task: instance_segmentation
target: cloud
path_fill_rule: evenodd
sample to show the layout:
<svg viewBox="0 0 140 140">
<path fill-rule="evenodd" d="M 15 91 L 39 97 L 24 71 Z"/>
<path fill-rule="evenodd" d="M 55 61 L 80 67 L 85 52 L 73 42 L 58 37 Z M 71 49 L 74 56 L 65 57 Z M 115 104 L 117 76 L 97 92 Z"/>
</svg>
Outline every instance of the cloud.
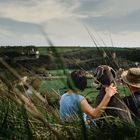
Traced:
<svg viewBox="0 0 140 140">
<path fill-rule="evenodd" d="M 132 0 L 134 1 L 130 0 L 116 0 L 118 1 L 114 0 L 107 0 L 101 3 L 101 8 L 103 8 L 102 14 L 103 13 L 105 13 L 105 15 L 114 16 L 124 16 L 129 14 L 138 10 L 140 10 L 140 1 L 138 0 Z"/>
<path fill-rule="evenodd" d="M 139 41 L 140 32 L 125 32 L 122 34 L 116 34 L 112 35 L 114 36 L 114 44 L 116 44 L 116 46 L 132 47 L 139 47 L 140 45 L 140 39 Z"/>
<path fill-rule="evenodd" d="M 32 23 L 28 23 L 14 20 L 6 18 L 0 18 L 0 29 L 4 29 L 11 32 L 18 34 L 35 34 L 41 31 L 39 31 L 40 29 L 40 25 Z"/>
<path fill-rule="evenodd" d="M 1 17 L 5 17 L 13 19 L 20 21 L 36 23 L 40 23 L 47 20 L 57 18 L 63 18 L 68 17 L 72 15 L 72 11 L 76 8 L 79 7 L 80 3 L 78 0 L 73 0 L 71 1 L 71 5 L 69 5 L 65 2 L 60 0 L 39 0 L 41 1 L 35 0 L 22 1 L 20 0 L 13 0 L 15 1 L 4 2 L 0 4 L 0 15 Z"/>
<path fill-rule="evenodd" d="M 10 35 L 10 33 L 6 31 L 3 31 L 3 34 L 0 34 L 0 41 L 1 41 L 0 45 L 11 45 L 9 46 L 16 45 L 21 45 L 25 46 L 30 45 L 43 46 L 41 45 L 45 46 L 49 45 L 46 41 L 44 37 L 40 34 L 34 34 L 36 35 L 32 34 L 29 35 L 27 34 L 19 35 L 21 36 L 12 33 L 12 35 Z"/>
<path fill-rule="evenodd" d="M 140 31 L 139 24 L 140 26 L 140 10 L 136 10 L 138 11 L 135 11 L 129 14 L 124 16 L 110 17 L 109 16 L 107 17 L 100 16 L 92 18 L 88 18 L 84 19 L 83 20 L 84 23 L 88 25 L 87 26 L 91 27 L 95 30 L 100 31 L 107 31 L 107 30 L 113 33 L 118 33 L 116 34 L 123 32 L 129 32 L 127 31 L 132 32 L 130 31 L 135 32 Z"/>
<path fill-rule="evenodd" d="M 91 32 L 95 31 L 100 33 L 103 37 L 106 43 L 110 45 L 109 35 L 105 32 L 110 32 L 116 46 L 126 46 L 126 44 L 136 46 L 136 44 L 140 44 L 139 38 L 139 34 L 140 28 L 139 29 L 140 21 L 140 0 L 78 0 L 18 0 L 0 0 L 0 30 L 2 35 L 0 35 L 0 40 L 5 40 L 4 43 L 6 43 L 6 38 L 8 43 L 13 41 L 19 43 L 19 42 L 24 44 L 28 43 L 39 44 L 48 44 L 45 42 L 45 38 L 40 30 L 43 22 L 43 29 L 55 45 L 71 45 L 94 46 L 86 31 L 84 30 L 83 23 L 87 25 Z M 98 37 L 99 44 L 102 44 Z M 134 42 L 131 40 L 133 38 Z M 106 34 L 105 36 L 102 34 Z"/>
<path fill-rule="evenodd" d="M 131 20 L 132 16 L 131 18 L 132 13 L 135 13 L 135 15 L 137 11 L 140 11 L 140 1 L 138 0 L 133 0 L 135 1 L 129 0 L 96 0 L 91 0 L 85 1 L 87 0 L 81 0 L 81 3 L 78 8 L 73 11 L 74 12 L 74 16 L 80 19 L 88 19 L 93 20 L 99 17 L 99 18 L 108 19 L 112 19 L 114 20 L 115 18 L 120 19 L 124 17 L 129 17 Z M 140 14 L 138 13 L 137 13 L 138 15 Z"/>
<path fill-rule="evenodd" d="M 98 46 L 102 46 L 107 47 L 105 46 L 118 47 L 139 47 L 140 45 L 140 39 L 139 41 L 140 32 L 122 32 L 117 34 L 115 33 L 111 33 L 108 31 L 93 31 L 95 32 L 91 32 L 92 37 L 94 38 Z M 93 44 L 92 42 L 92 46 L 96 46 Z"/>
<path fill-rule="evenodd" d="M 62 19 L 49 20 L 45 25 L 43 29 L 44 29 L 44 30 L 55 45 L 59 44 L 60 45 L 64 45 L 66 42 L 67 46 L 69 41 L 69 44 L 76 45 L 85 44 L 85 46 L 87 42 L 87 44 L 91 43 L 91 41 L 87 34 L 87 33 L 84 28 L 80 21 L 74 18 L 68 19 L 70 18 L 66 18 L 62 20 Z"/>
<path fill-rule="evenodd" d="M 9 36 L 9 37 L 13 35 L 13 33 L 8 30 L 1 28 L 0 29 L 1 36 Z"/>
</svg>

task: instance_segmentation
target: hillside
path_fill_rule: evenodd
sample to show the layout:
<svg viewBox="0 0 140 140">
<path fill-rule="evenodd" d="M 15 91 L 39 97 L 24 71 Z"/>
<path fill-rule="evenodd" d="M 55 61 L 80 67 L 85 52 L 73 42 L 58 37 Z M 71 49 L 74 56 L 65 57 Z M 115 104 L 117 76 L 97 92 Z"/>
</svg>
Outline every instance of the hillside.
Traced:
<svg viewBox="0 0 140 140">
<path fill-rule="evenodd" d="M 110 65 L 115 68 L 118 69 L 118 67 L 122 67 L 125 68 L 130 67 L 135 65 L 135 62 L 140 62 L 140 48 L 124 48 L 106 47 L 97 47 L 99 48 L 93 47 L 67 47 L 59 47 L 55 48 L 44 48 L 44 50 L 47 49 L 46 54 L 42 54 L 49 56 L 52 61 L 53 59 L 53 66 L 54 65 L 59 64 L 59 59 L 57 58 L 61 56 L 61 59 L 66 67 L 71 68 L 78 68 L 82 67 L 83 68 L 90 69 L 97 66 L 102 64 L 106 64 Z M 54 61 L 55 60 L 56 58 L 56 61 Z M 58 65 L 56 66 L 59 67 Z M 38 49 L 40 49 L 39 47 Z M 52 65 L 52 62 L 51 63 Z"/>
<path fill-rule="evenodd" d="M 37 68 L 44 67 L 48 69 L 57 69 L 68 68 L 73 69 L 78 68 L 91 69 L 96 67 L 99 65 L 103 64 L 107 64 L 117 69 L 121 67 L 124 68 L 135 66 L 136 61 L 138 65 L 140 62 L 140 48 L 125 48 L 105 47 L 97 47 L 99 48 L 93 47 L 55 47 L 57 48 L 51 47 L 35 47 L 31 46 L 29 47 L 10 47 L 0 48 L 0 53 L 1 57 L 5 59 L 8 63 L 14 67 L 17 67 L 19 64 L 27 67 L 31 69 L 35 69 Z M 33 47 L 36 51 L 40 52 L 39 53 L 38 57 L 36 57 L 36 53 L 32 53 Z"/>
</svg>

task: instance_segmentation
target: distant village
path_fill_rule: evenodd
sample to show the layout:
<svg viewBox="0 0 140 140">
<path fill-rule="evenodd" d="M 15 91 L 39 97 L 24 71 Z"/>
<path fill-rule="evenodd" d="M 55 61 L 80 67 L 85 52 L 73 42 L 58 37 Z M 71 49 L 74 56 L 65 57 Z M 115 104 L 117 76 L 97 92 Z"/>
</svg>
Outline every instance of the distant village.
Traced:
<svg viewBox="0 0 140 140">
<path fill-rule="evenodd" d="M 28 46 L 24 47 L 20 46 L 16 47 L 6 46 L 2 47 L 0 47 L 0 56 L 7 60 L 7 59 L 11 59 L 12 57 L 12 60 L 16 61 L 17 60 L 35 59 L 39 58 L 40 53 L 38 49 L 36 48 L 38 47 L 32 46 Z"/>
</svg>

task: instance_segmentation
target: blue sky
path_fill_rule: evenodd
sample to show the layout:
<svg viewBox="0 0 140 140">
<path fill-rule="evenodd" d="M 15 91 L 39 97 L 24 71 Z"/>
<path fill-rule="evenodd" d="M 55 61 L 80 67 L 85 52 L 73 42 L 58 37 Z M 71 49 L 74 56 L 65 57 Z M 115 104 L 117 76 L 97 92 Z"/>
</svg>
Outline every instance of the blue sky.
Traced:
<svg viewBox="0 0 140 140">
<path fill-rule="evenodd" d="M 102 39 L 107 46 L 130 47 L 140 47 L 140 0 L 0 0 L 0 45 L 28 45 L 45 46 L 49 43 L 45 40 L 44 31 L 47 35 L 56 46 L 94 46 L 94 45 L 87 32 L 84 26 L 87 27 L 99 46 L 104 46 Z M 111 43 L 111 38 L 112 40 L 113 43 Z"/>
</svg>

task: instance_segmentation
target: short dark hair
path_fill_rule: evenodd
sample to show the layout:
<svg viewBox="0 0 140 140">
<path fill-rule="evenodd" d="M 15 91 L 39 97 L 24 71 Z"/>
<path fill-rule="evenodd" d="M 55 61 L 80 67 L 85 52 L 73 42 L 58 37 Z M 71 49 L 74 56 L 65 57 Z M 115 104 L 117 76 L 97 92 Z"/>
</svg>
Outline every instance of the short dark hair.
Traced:
<svg viewBox="0 0 140 140">
<path fill-rule="evenodd" d="M 85 72 L 81 70 L 76 70 L 72 72 L 71 71 L 71 75 L 70 73 L 67 79 L 67 84 L 69 88 L 73 90 L 78 89 L 81 91 L 82 91 L 86 88 L 87 84 L 87 80 Z"/>
</svg>

